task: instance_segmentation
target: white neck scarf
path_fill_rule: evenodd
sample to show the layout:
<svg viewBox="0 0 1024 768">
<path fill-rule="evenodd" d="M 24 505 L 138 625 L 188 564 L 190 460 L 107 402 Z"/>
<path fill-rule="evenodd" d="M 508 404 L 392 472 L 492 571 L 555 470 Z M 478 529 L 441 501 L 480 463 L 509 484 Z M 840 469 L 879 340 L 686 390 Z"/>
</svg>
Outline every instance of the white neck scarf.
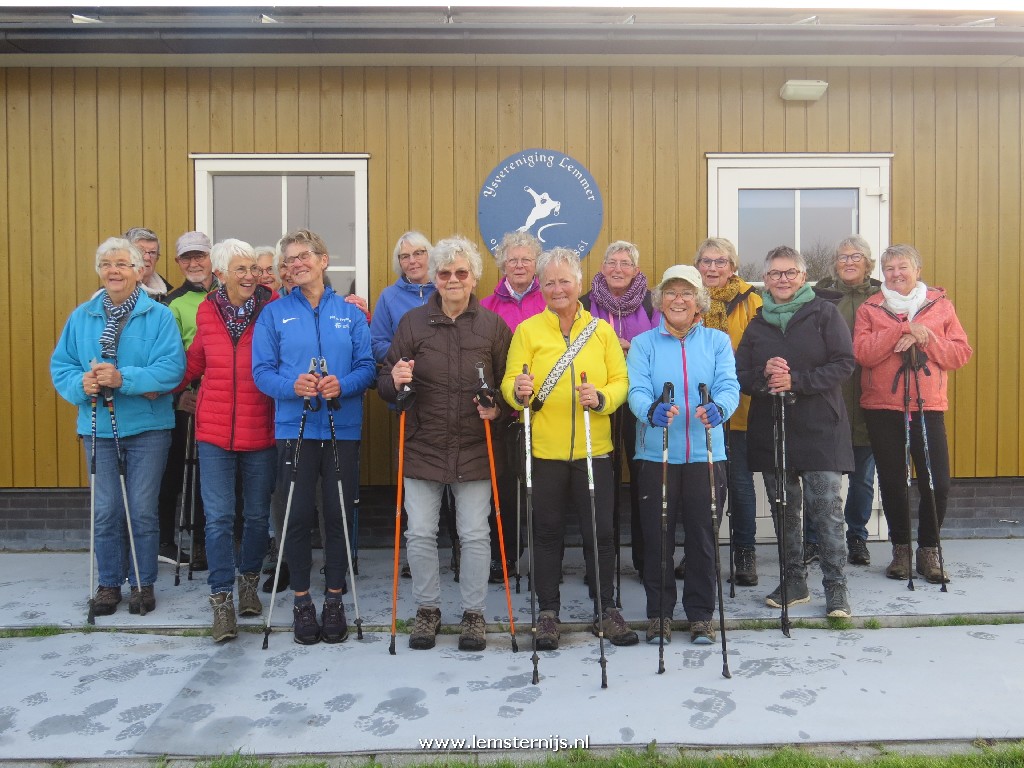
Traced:
<svg viewBox="0 0 1024 768">
<path fill-rule="evenodd" d="M 891 311 L 898 315 L 906 314 L 908 320 L 912 320 L 921 307 L 927 302 L 927 287 L 922 281 L 918 281 L 913 290 L 905 296 L 882 285 L 881 291 L 885 299 L 884 304 Z"/>
</svg>

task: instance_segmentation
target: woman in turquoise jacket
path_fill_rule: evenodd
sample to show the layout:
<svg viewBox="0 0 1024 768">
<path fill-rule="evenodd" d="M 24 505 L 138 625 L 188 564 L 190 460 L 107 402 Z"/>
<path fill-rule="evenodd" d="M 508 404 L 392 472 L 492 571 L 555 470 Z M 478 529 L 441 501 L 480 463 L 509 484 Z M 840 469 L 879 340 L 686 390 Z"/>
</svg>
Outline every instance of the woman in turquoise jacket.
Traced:
<svg viewBox="0 0 1024 768">
<path fill-rule="evenodd" d="M 683 606 L 690 625 L 692 643 L 713 643 L 715 635 L 712 623 L 716 592 L 715 545 L 711 514 L 720 514 L 726 490 L 726 477 L 723 423 L 737 407 L 740 393 L 729 335 L 705 327 L 700 319 L 711 303 L 697 268 L 685 264 L 670 267 L 653 293 L 653 303 L 663 315 L 658 327 L 634 337 L 627 358 L 630 409 L 637 418 L 636 454 L 641 523 L 644 534 L 644 584 L 647 597 L 648 643 L 671 640 L 671 621 L 677 594 L 673 570 L 676 521 L 681 521 L 685 534 L 685 572 Z M 663 437 L 668 432 L 667 521 L 664 557 L 662 551 Z M 712 453 L 718 509 L 712 511 L 708 468 L 707 430 L 711 430 Z M 712 402 L 702 406 L 700 386 L 706 384 Z M 672 385 L 672 401 L 662 401 L 666 383 Z"/>
<path fill-rule="evenodd" d="M 180 382 L 185 370 L 185 354 L 172 312 L 149 297 L 138 283 L 144 263 L 141 252 L 126 239 L 110 238 L 98 247 L 94 262 L 104 288 L 91 299 L 74 310 L 67 322 L 51 358 L 51 375 L 58 394 L 78 408 L 77 433 L 88 439 L 92 435 L 93 398 L 112 397 L 121 453 L 126 465 L 126 490 L 140 578 L 123 558 L 128 548 L 126 520 L 111 420 L 104 417 L 96 419 L 96 457 L 94 534 L 99 583 L 93 606 L 97 615 L 113 615 L 122 598 L 121 589 L 126 573 L 131 584 L 129 612 L 154 611 L 158 544 L 157 499 L 175 420 L 170 392 Z M 92 439 L 84 440 L 88 463 L 92 461 Z"/>
</svg>

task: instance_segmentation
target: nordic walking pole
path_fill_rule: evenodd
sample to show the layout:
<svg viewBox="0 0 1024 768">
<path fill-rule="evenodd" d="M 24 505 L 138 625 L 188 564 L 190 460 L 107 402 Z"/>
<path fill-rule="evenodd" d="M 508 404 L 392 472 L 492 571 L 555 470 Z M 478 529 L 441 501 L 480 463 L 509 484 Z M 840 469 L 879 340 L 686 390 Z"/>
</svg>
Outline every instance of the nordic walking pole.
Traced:
<svg viewBox="0 0 1024 768">
<path fill-rule="evenodd" d="M 527 543 L 529 551 L 529 570 L 528 581 L 530 590 L 532 653 L 531 659 L 533 666 L 532 684 L 537 685 L 539 681 L 537 642 L 537 622 L 533 530 L 532 510 L 532 457 L 531 410 L 530 396 L 526 396 L 522 402 L 523 406 L 525 453 L 526 510 L 527 514 Z M 528 365 L 524 363 L 522 373 L 527 376 L 529 372 Z"/>
<path fill-rule="evenodd" d="M 190 417 L 191 437 L 186 446 L 186 455 L 189 469 L 189 492 L 190 514 L 189 530 L 190 538 L 188 581 L 193 580 L 195 559 L 195 541 L 196 519 L 198 465 L 196 437 L 195 432 L 195 418 L 193 413 Z M 180 563 L 180 550 L 178 559 Z"/>
<path fill-rule="evenodd" d="M 904 429 L 905 443 L 904 447 L 906 475 L 906 497 L 907 525 L 908 537 L 912 529 L 912 523 L 910 507 L 910 490 L 912 482 L 911 457 L 911 407 L 910 384 L 910 372 L 908 368 L 908 363 L 905 358 L 903 367 L 897 377 L 902 373 L 904 380 L 903 384 L 904 394 Z M 915 591 L 913 562 L 910 556 L 908 542 L 908 553 L 907 557 L 908 571 L 908 590 Z M 894 389 L 896 385 L 894 381 Z"/>
<path fill-rule="evenodd" d="M 944 568 L 944 562 L 933 479 L 927 430 L 925 419 L 924 402 L 919 383 L 919 369 L 924 366 L 925 373 L 930 376 L 930 372 L 925 363 L 918 365 L 916 361 L 916 346 L 907 351 L 911 354 L 915 390 L 917 390 L 917 402 L 926 468 L 932 517 L 935 528 L 941 587 L 940 592 L 948 592 L 946 585 L 948 580 Z"/>
<path fill-rule="evenodd" d="M 95 575 L 95 498 L 96 464 L 97 423 L 98 397 L 94 394 L 90 396 L 91 410 L 91 444 L 90 467 L 90 538 L 89 561 L 89 589 L 87 623 L 91 625 L 95 625 L 95 599 L 93 586 Z"/>
<path fill-rule="evenodd" d="M 728 527 L 729 533 L 729 566 L 730 598 L 736 598 L 735 583 L 736 576 L 735 571 L 734 544 L 735 532 L 734 528 L 733 501 L 733 495 L 731 491 L 730 433 L 730 422 L 726 420 L 724 432 L 724 447 L 726 455 L 727 496 L 728 508 L 726 513 L 729 519 Z"/>
<path fill-rule="evenodd" d="M 724 602 L 721 575 L 719 536 L 719 528 L 720 524 L 712 444 L 711 427 L 705 428 L 711 504 L 711 517 L 715 558 L 717 592 L 723 663 L 722 674 L 724 678 L 731 679 L 731 673 L 728 666 L 726 631 L 724 616 Z M 698 387 L 701 405 L 707 410 L 708 406 L 718 407 L 711 399 L 707 384 L 701 383 Z"/>
<path fill-rule="evenodd" d="M 786 580 L 786 516 L 788 509 L 788 498 L 784 424 L 785 412 L 785 392 L 773 394 L 775 451 L 775 502 L 778 524 L 777 528 L 780 565 L 781 631 L 786 637 L 790 637 L 790 622 L 788 612 L 788 600 Z"/>
<path fill-rule="evenodd" d="M 131 554 L 136 580 L 136 587 L 139 591 L 140 616 L 144 616 L 147 611 L 141 593 L 142 588 L 132 523 L 130 516 L 126 478 L 126 459 L 122 454 L 120 448 L 119 434 L 114 405 L 114 395 L 112 390 L 104 387 L 103 395 L 109 414 L 117 459 L 123 501 Z"/>
<path fill-rule="evenodd" d="M 312 402 L 308 396 L 303 399 L 303 407 L 293 456 L 291 474 L 285 512 L 279 536 L 278 558 L 276 562 L 271 595 L 264 632 L 262 649 L 267 651 L 269 644 L 269 637 L 272 625 L 272 619 L 284 551 L 291 508 L 299 463 L 301 445 L 308 412 L 319 410 L 320 406 L 319 400 Z M 316 359 L 312 358 L 308 373 L 316 373 Z"/>
<path fill-rule="evenodd" d="M 622 608 L 621 595 L 621 517 L 619 508 L 620 500 L 622 469 L 621 465 L 622 457 L 619 451 L 622 437 L 622 415 L 620 410 L 611 416 L 612 421 L 613 443 L 612 455 L 613 461 L 613 539 L 615 555 L 615 607 Z"/>
<path fill-rule="evenodd" d="M 521 594 L 521 574 L 520 570 L 521 550 L 521 505 L 522 481 L 517 472 L 516 481 L 516 546 L 517 558 L 515 564 L 515 584 L 516 594 Z M 518 456 L 515 463 L 518 465 Z M 516 447 L 518 448 L 518 442 Z"/>
<path fill-rule="evenodd" d="M 510 591 L 499 496 L 494 458 L 491 427 L 490 420 L 484 419 L 485 434 L 489 463 L 491 486 L 495 509 L 495 513 L 503 575 L 509 618 L 511 645 L 514 653 L 518 653 L 518 646 L 515 634 L 515 625 Z M 477 399 L 480 405 L 486 408 L 493 408 L 495 404 L 495 397 L 493 392 L 487 384 L 484 375 L 484 365 L 479 361 L 476 365 L 479 377 L 479 389 L 477 393 Z"/>
<path fill-rule="evenodd" d="M 662 457 L 662 504 L 660 538 L 660 570 L 659 609 L 659 660 L 657 674 L 665 673 L 664 656 L 665 616 L 664 602 L 665 582 L 665 572 L 667 568 L 667 559 L 668 495 L 667 488 L 668 476 L 669 442 L 668 425 L 663 430 Z M 660 403 L 671 404 L 674 394 L 674 385 L 670 382 L 665 382 Z"/>
<path fill-rule="evenodd" d="M 353 562 L 352 549 L 347 518 L 347 514 L 341 477 L 341 469 L 337 446 L 336 429 L 332 412 L 341 408 L 340 400 L 336 397 L 327 400 L 328 412 L 328 417 L 339 498 L 348 564 L 349 578 L 351 585 L 355 614 L 354 624 L 356 628 L 358 641 L 363 639 L 362 622 L 359 607 Z M 320 376 L 325 377 L 329 376 L 326 359 L 321 357 L 319 361 Z"/>
<path fill-rule="evenodd" d="M 396 396 L 396 404 L 399 414 L 398 466 L 395 521 L 394 548 L 394 555 L 391 636 L 389 650 L 390 655 L 396 655 L 397 612 L 397 604 L 399 577 L 399 561 L 401 518 L 403 487 L 406 413 L 412 405 L 415 399 L 415 391 L 407 383 L 399 391 Z M 407 363 L 409 358 L 402 358 Z"/>
<path fill-rule="evenodd" d="M 187 421 L 185 452 L 181 494 L 181 501 L 176 534 L 176 556 L 174 585 L 179 586 L 181 581 L 180 573 L 182 546 L 182 531 L 185 526 L 186 507 L 190 505 L 194 509 L 195 501 L 194 495 L 190 502 L 188 494 L 190 474 L 194 472 L 194 466 L 192 460 L 192 444 L 194 436 L 194 425 L 195 419 L 194 414 L 190 414 Z"/>
<path fill-rule="evenodd" d="M 601 678 L 601 689 L 607 688 L 607 662 L 604 646 L 604 624 L 599 559 L 599 551 L 597 537 L 596 507 L 590 417 L 589 407 L 584 406 L 583 411 L 585 431 L 586 455 L 589 494 L 592 517 L 591 521 L 593 546 L 595 593 L 597 597 L 598 620 Z M 585 372 L 581 372 L 581 385 L 587 383 Z"/>
</svg>

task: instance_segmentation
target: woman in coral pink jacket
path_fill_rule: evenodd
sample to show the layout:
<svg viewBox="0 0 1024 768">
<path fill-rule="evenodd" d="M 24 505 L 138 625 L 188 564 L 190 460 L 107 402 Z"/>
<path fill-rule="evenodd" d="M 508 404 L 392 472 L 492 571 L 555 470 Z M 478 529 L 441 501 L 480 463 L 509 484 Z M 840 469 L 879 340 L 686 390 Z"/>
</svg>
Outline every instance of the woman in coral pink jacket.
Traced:
<svg viewBox="0 0 1024 768">
<path fill-rule="evenodd" d="M 256 319 L 263 308 L 278 295 L 259 283 L 262 272 L 253 248 L 240 240 L 229 239 L 212 246 L 211 260 L 222 287 L 208 294 L 198 308 L 196 337 L 188 350 L 184 384 L 201 378 L 195 417 L 197 446 L 202 478 L 201 491 L 206 513 L 206 544 L 209 567 L 210 604 L 213 610 L 213 639 L 219 642 L 238 635 L 232 592 L 236 571 L 234 536 L 236 474 L 240 471 L 244 498 L 244 527 L 238 557 L 238 613 L 243 616 L 256 616 L 263 612 L 257 589 L 263 559 L 267 550 L 270 501 L 275 479 L 276 455 L 273 400 L 256 387 L 252 373 L 252 341 Z"/>
<path fill-rule="evenodd" d="M 884 283 L 880 292 L 866 299 L 857 312 L 854 330 L 854 350 L 856 361 L 861 365 L 862 405 L 877 468 L 883 506 L 893 546 L 893 558 L 885 573 L 890 579 L 908 579 L 910 574 L 911 517 L 906 486 L 905 445 L 905 408 L 911 410 L 910 449 L 917 475 L 920 495 L 916 571 L 932 583 L 948 582 L 948 575 L 941 571 L 938 560 L 939 534 L 946 510 L 950 481 L 949 456 L 943 415 L 947 408 L 947 372 L 965 366 L 973 352 L 952 304 L 942 288 L 929 288 L 919 280 L 922 266 L 921 255 L 910 245 L 892 245 L 881 256 Z M 922 435 L 922 411 L 927 435 L 937 522 L 933 517 Z M 909 376 L 909 405 L 906 396 Z"/>
</svg>

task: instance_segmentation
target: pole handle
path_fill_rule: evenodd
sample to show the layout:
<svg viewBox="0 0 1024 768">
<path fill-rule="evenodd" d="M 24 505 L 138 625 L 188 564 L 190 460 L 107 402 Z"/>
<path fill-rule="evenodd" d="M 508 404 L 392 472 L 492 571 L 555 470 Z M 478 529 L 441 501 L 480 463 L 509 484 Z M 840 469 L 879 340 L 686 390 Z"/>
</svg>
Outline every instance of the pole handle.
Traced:
<svg viewBox="0 0 1024 768">
<path fill-rule="evenodd" d="M 339 410 L 341 408 L 340 397 L 327 399 L 328 408 L 333 411 Z M 320 374 L 325 377 L 329 375 L 326 358 L 322 357 L 319 360 L 319 364 Z"/>
<path fill-rule="evenodd" d="M 660 400 L 663 403 L 669 404 L 673 402 L 674 398 L 674 383 L 666 381 L 663 386 L 663 391 Z"/>
</svg>

